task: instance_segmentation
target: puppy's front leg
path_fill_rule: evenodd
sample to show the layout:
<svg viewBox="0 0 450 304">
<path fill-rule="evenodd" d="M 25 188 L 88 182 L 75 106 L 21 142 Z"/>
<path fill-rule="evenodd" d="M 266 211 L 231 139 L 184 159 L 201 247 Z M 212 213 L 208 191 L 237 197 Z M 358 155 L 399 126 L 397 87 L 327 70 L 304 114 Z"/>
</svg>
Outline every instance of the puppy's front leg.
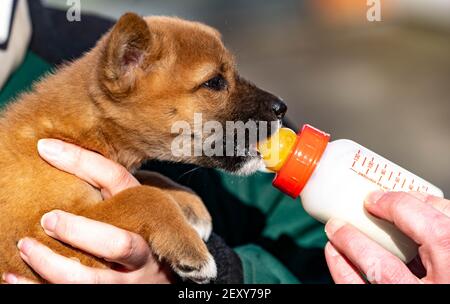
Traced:
<svg viewBox="0 0 450 304">
<path fill-rule="evenodd" d="M 84 212 L 83 215 L 89 218 L 109 223 L 121 228 L 138 233 L 148 241 L 153 252 L 161 259 L 169 263 L 175 272 L 183 278 L 189 279 L 198 283 L 207 283 L 216 278 L 216 265 L 205 244 L 194 229 L 187 222 L 180 207 L 175 201 L 171 195 L 160 189 L 149 186 L 141 186 L 128 189 Z"/>
<path fill-rule="evenodd" d="M 180 207 L 186 219 L 197 232 L 203 240 L 207 241 L 212 231 L 212 219 L 202 200 L 190 189 L 181 185 L 166 177 L 156 172 L 144 171 L 138 171 L 135 176 L 139 181 L 142 184 L 158 188 L 171 195 Z"/>
</svg>

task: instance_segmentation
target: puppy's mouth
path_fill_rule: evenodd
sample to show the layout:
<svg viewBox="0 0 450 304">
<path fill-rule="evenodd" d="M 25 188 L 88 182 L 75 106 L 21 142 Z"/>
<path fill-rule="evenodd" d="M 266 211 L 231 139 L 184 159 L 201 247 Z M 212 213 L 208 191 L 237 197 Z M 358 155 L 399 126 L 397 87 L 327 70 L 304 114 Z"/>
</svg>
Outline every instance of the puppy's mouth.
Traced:
<svg viewBox="0 0 450 304">
<path fill-rule="evenodd" d="M 240 144 L 238 139 L 236 137 L 232 142 L 224 140 L 224 148 L 232 146 L 233 148 L 233 156 L 213 157 L 209 160 L 214 162 L 216 167 L 238 175 L 249 175 L 255 173 L 256 171 L 264 169 L 265 167 L 261 154 L 257 150 L 257 143 L 266 139 L 279 130 L 282 126 L 281 120 L 278 120 L 267 129 L 267 132 L 260 132 L 258 127 L 258 137 L 252 140 L 252 139 L 246 136 L 244 145 Z"/>
</svg>

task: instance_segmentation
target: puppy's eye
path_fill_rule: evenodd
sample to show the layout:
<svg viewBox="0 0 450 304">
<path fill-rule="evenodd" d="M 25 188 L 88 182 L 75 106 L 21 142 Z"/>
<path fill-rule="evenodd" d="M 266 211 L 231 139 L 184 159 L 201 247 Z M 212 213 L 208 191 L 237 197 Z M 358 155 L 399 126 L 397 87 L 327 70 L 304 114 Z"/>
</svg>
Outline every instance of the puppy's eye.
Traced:
<svg viewBox="0 0 450 304">
<path fill-rule="evenodd" d="M 227 88 L 227 81 L 220 75 L 218 75 L 202 84 L 202 87 L 208 88 L 208 89 L 216 91 L 221 91 Z"/>
</svg>

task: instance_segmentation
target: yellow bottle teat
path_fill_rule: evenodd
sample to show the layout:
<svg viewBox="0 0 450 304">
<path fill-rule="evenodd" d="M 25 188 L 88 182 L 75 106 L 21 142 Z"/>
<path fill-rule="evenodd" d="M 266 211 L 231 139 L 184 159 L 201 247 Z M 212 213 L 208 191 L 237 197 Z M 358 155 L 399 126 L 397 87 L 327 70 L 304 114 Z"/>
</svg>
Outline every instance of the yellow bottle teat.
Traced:
<svg viewBox="0 0 450 304">
<path fill-rule="evenodd" d="M 297 134 L 293 130 L 286 128 L 281 128 L 269 138 L 259 143 L 257 148 L 263 159 L 267 169 L 275 172 L 279 171 L 287 159 L 291 152 L 295 144 L 297 138 Z"/>
</svg>

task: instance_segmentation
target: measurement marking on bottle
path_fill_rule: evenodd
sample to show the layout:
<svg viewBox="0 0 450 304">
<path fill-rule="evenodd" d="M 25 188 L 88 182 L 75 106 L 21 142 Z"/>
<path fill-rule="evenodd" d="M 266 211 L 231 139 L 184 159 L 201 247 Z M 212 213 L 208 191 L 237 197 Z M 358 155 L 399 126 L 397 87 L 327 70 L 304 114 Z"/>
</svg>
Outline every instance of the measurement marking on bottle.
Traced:
<svg viewBox="0 0 450 304">
<path fill-rule="evenodd" d="M 372 158 L 369 162 L 367 166 L 367 167 L 366 176 L 373 167 L 374 165 L 374 157 L 372 157 Z"/>
<path fill-rule="evenodd" d="M 414 187 L 414 185 L 415 179 L 413 179 L 411 185 L 411 191 Z"/>
<path fill-rule="evenodd" d="M 400 183 L 401 179 L 400 178 L 401 173 L 400 171 L 395 179 L 395 184 L 394 188 L 395 190 L 395 186 Z"/>
<path fill-rule="evenodd" d="M 359 151 L 355 154 L 354 159 L 354 161 L 352 167 L 353 168 L 358 160 L 359 160 L 360 156 L 360 154 L 361 150 L 357 150 Z"/>
<path fill-rule="evenodd" d="M 352 160 L 352 166 L 348 169 L 350 169 L 357 174 L 380 187 L 382 189 L 389 191 L 399 190 L 396 191 L 403 191 L 407 190 L 412 191 L 415 189 L 419 192 L 428 192 L 428 187 L 425 185 L 417 185 L 415 179 L 404 172 L 400 169 L 387 164 L 378 163 L 373 155 L 366 155 L 360 150 L 357 151 Z M 386 180 L 382 178 L 386 176 Z"/>
<path fill-rule="evenodd" d="M 389 190 L 391 189 L 381 184 L 376 182 L 376 180 L 370 178 L 362 172 L 359 172 L 352 168 L 350 168 L 351 170 L 360 176 L 364 178 L 377 185 L 381 188 L 385 190 Z"/>
</svg>

